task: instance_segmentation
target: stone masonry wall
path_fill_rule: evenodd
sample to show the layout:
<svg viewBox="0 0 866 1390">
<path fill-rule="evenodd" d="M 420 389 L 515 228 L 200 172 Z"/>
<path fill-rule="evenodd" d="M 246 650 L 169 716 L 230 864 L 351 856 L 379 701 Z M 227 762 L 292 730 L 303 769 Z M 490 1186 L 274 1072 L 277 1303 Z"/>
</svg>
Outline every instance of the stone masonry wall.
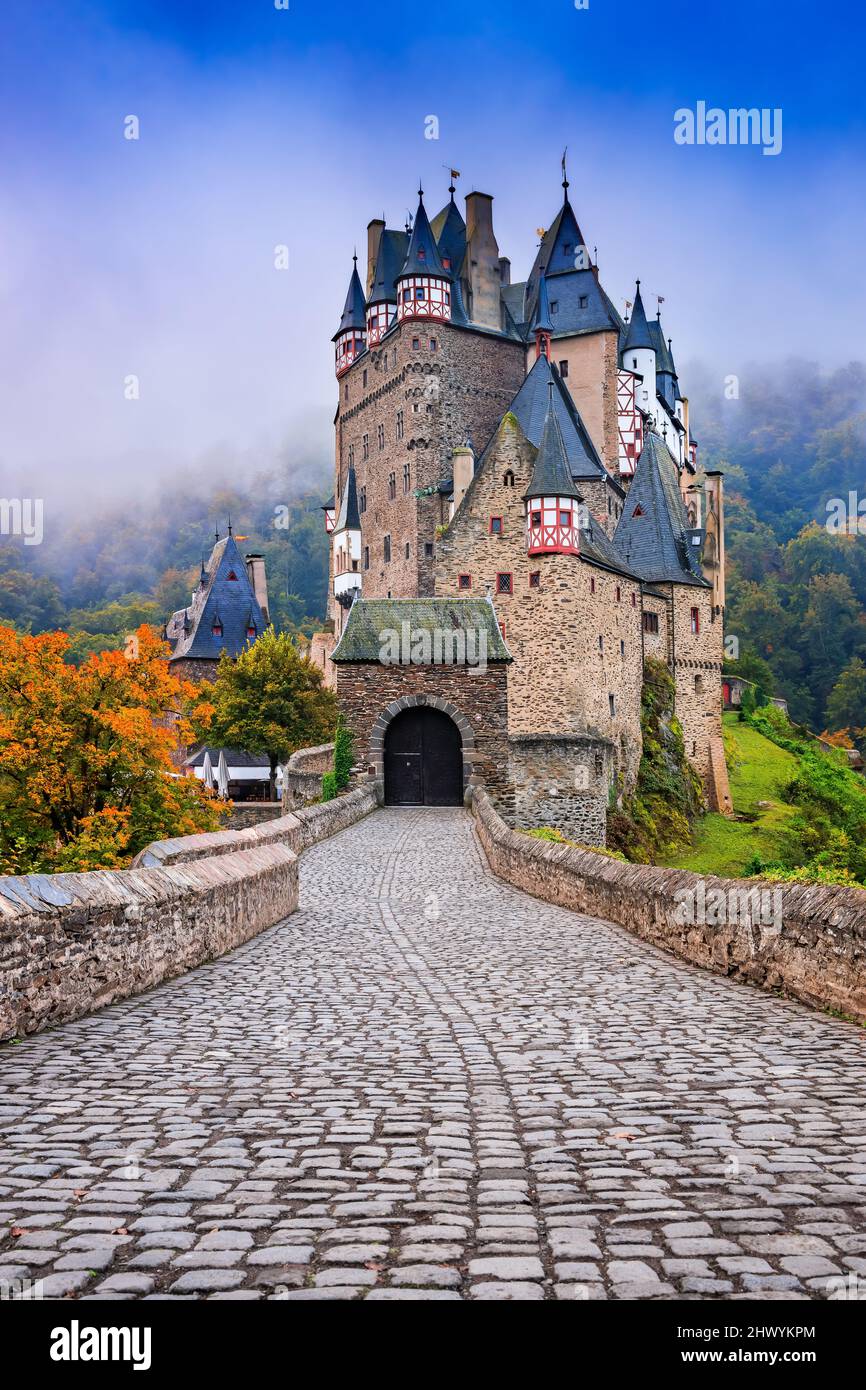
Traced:
<svg viewBox="0 0 866 1390">
<path fill-rule="evenodd" d="M 756 880 L 699 879 L 694 873 L 625 863 L 583 850 L 532 839 L 506 827 L 484 791 L 474 790 L 471 801 L 477 829 L 491 869 L 512 885 L 545 901 L 620 925 L 640 938 L 708 970 L 799 999 L 818 1008 L 833 1009 L 866 1023 L 866 910 L 863 890 L 823 885 L 776 885 Z M 779 924 L 681 924 L 680 900 L 674 894 L 690 893 L 697 899 L 702 883 L 704 892 L 743 893 L 754 890 L 780 894 Z M 592 923 L 575 920 L 574 931 L 592 932 Z"/>
<path fill-rule="evenodd" d="M 560 830 L 565 836 L 591 846 L 604 846 L 606 842 L 606 821 L 613 749 L 609 744 L 583 737 L 560 738 L 525 736 L 512 737 L 509 743 L 509 767 L 510 795 L 496 804 L 508 823 L 520 829 L 549 827 Z"/>
<path fill-rule="evenodd" d="M 640 706 L 642 675 L 640 584 L 570 555 L 527 556 L 523 495 L 530 481 L 535 452 L 512 415 L 504 418 L 493 444 L 437 549 L 436 594 L 443 597 L 459 596 L 459 575 L 470 574 L 473 594 L 482 595 L 489 589 L 514 662 L 509 671 L 509 734 L 588 735 L 616 745 L 615 764 L 623 773 L 627 790 L 634 785 L 641 755 Z M 497 573 L 511 573 L 513 592 L 508 595 L 497 592 Z M 502 534 L 490 534 L 490 516 L 502 517 Z M 537 587 L 528 582 L 532 573 L 540 575 Z M 614 696 L 614 713 L 610 711 L 609 695 Z M 504 483 L 513 474 L 514 486 Z"/>
<path fill-rule="evenodd" d="M 417 702 L 445 709 L 461 727 L 464 757 L 464 786 L 473 778 L 481 778 L 490 789 L 504 789 L 507 769 L 507 662 L 488 663 L 486 669 L 452 665 L 381 665 L 377 663 L 337 663 L 337 692 L 341 712 L 354 737 L 355 756 L 359 762 L 366 762 L 371 777 L 381 776 L 380 716 L 399 700 L 406 707 Z"/>
<path fill-rule="evenodd" d="M 490 333 L 482 333 L 426 320 L 401 324 L 381 347 L 373 347 L 341 379 L 337 431 L 337 469 L 341 487 L 346 476 L 352 449 L 359 492 L 366 490 L 366 510 L 361 514 L 363 594 L 367 598 L 424 596 L 433 593 L 433 556 L 426 554 L 425 546 L 435 546 L 435 527 L 447 518 L 443 497 L 437 493 L 416 500 L 414 490 L 434 485 L 451 476 L 451 452 L 470 436 L 477 452 L 484 446 L 524 379 L 524 346 Z M 386 534 L 391 540 L 391 561 L 385 562 L 383 541 Z M 395 474 L 395 497 L 389 496 L 389 474 Z M 403 434 L 398 438 L 398 411 L 402 411 Z M 332 604 L 339 631 L 343 614 Z M 363 569 L 364 548 L 369 549 L 369 569 Z M 404 484 L 404 465 L 409 467 L 408 481 Z"/>
<path fill-rule="evenodd" d="M 0 878 L 0 1040 L 33 1032 L 81 1016 L 152 987 L 229 951 L 295 911 L 298 899 L 298 854 L 305 848 L 368 814 L 377 804 L 376 787 L 367 787 L 330 802 L 244 831 L 223 831 L 150 845 L 130 870 Z"/>
<path fill-rule="evenodd" d="M 720 618 L 713 619 L 711 590 L 693 586 L 673 584 L 673 672 L 676 686 L 675 701 L 676 714 L 683 728 L 685 752 L 706 784 L 711 769 L 710 740 L 722 738 L 722 696 L 723 626 Z M 700 631 L 695 635 L 691 629 L 691 609 L 698 608 Z"/>
</svg>

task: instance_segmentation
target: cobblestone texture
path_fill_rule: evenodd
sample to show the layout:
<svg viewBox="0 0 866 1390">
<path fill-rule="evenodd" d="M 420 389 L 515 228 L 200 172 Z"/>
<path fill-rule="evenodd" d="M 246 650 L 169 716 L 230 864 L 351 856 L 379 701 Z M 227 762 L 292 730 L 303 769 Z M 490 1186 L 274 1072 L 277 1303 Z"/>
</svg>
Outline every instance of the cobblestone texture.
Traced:
<svg viewBox="0 0 866 1390">
<path fill-rule="evenodd" d="M 215 963 L 90 1018 L 0 1049 L 0 1280 L 39 1279 L 51 1298 L 386 1299 L 823 1298 L 830 1280 L 866 1275 L 866 1053 L 859 1029 L 682 964 L 615 928 L 523 896 L 489 874 L 465 811 L 380 811 L 303 855 L 301 911 Z"/>
</svg>

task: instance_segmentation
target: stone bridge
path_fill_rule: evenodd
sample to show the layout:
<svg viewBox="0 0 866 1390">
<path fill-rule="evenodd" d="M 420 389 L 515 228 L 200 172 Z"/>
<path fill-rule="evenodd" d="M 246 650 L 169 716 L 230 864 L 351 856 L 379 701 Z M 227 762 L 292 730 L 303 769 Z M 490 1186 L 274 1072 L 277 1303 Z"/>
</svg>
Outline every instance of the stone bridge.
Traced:
<svg viewBox="0 0 866 1390">
<path fill-rule="evenodd" d="M 621 929 L 524 895 L 491 874 L 467 811 L 380 811 L 303 853 L 299 912 L 219 960 L 90 1017 L 0 1048 L 0 1280 L 39 1279 L 46 1298 L 345 1299 L 825 1298 L 866 1272 L 866 1049 L 860 1028 L 683 963 Z"/>
</svg>

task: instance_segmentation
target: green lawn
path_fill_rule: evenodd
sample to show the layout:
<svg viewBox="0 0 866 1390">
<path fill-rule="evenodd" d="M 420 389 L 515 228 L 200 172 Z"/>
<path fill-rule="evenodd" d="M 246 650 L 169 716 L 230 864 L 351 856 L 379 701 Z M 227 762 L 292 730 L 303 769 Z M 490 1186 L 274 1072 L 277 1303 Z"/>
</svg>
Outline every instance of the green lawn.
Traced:
<svg viewBox="0 0 866 1390">
<path fill-rule="evenodd" d="M 797 809 L 779 801 L 779 788 L 791 778 L 797 766 L 797 758 L 771 742 L 731 713 L 723 716 L 729 759 L 730 784 L 735 813 L 756 816 L 754 821 L 730 819 L 717 814 L 708 814 L 697 824 L 694 845 L 663 861 L 668 866 L 724 876 L 738 876 L 756 853 L 766 862 L 777 858 L 780 832 Z M 758 802 L 768 802 L 768 807 L 759 807 Z"/>
</svg>

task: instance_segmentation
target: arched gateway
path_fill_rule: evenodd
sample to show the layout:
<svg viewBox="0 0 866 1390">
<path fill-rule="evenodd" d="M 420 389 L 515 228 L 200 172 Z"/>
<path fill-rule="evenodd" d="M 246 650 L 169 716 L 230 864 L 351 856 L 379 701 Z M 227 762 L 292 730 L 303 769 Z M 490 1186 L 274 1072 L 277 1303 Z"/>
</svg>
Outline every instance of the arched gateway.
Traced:
<svg viewBox="0 0 866 1390">
<path fill-rule="evenodd" d="M 384 739 L 384 787 L 386 804 L 447 806 L 460 805 L 463 799 L 463 751 L 460 730 L 447 713 L 426 705 L 419 705 L 399 712 L 389 723 Z"/>
</svg>

